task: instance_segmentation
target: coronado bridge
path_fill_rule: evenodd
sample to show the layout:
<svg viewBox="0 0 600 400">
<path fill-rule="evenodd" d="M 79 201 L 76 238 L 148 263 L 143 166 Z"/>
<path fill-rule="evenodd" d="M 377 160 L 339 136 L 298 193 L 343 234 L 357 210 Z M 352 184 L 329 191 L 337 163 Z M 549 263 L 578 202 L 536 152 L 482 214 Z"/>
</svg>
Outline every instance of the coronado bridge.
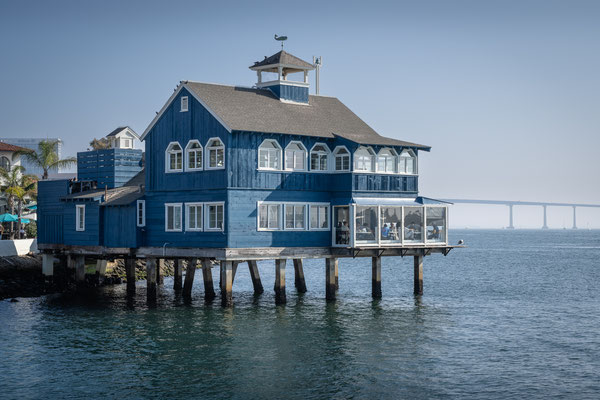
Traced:
<svg viewBox="0 0 600 400">
<path fill-rule="evenodd" d="M 576 215 L 576 209 L 579 207 L 596 208 L 600 208 L 600 204 L 570 203 L 541 202 L 525 201 L 497 200 L 459 199 L 440 199 L 444 201 L 457 204 L 468 204 L 491 205 L 504 205 L 509 207 L 509 222 L 508 229 L 514 229 L 513 218 L 513 207 L 518 206 L 541 206 L 543 209 L 543 224 L 542 229 L 548 229 L 547 220 L 547 207 L 572 207 L 573 213 L 573 223 L 572 228 L 577 230 Z"/>
</svg>

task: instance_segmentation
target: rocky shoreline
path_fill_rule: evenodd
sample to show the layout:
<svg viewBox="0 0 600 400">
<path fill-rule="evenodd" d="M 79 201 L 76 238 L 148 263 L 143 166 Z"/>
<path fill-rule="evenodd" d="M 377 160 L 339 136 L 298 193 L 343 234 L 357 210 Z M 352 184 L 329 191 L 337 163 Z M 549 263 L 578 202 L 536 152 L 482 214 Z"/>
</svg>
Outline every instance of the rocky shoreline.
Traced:
<svg viewBox="0 0 600 400">
<path fill-rule="evenodd" d="M 67 292 L 77 289 L 73 274 L 63 266 L 55 266 L 55 278 L 53 283 L 49 284 L 42 274 L 42 259 L 40 255 L 31 255 L 19 256 L 0 257 L 0 300 L 11 299 L 15 300 L 19 297 L 36 297 L 48 294 Z M 125 264 L 122 258 L 108 263 L 105 277 L 100 283 L 95 274 L 87 273 L 85 286 L 94 287 L 102 285 L 120 284 L 126 282 Z M 146 279 L 145 260 L 136 260 L 136 280 Z M 161 268 L 161 276 L 172 276 L 174 272 L 172 261 L 166 261 Z"/>
</svg>

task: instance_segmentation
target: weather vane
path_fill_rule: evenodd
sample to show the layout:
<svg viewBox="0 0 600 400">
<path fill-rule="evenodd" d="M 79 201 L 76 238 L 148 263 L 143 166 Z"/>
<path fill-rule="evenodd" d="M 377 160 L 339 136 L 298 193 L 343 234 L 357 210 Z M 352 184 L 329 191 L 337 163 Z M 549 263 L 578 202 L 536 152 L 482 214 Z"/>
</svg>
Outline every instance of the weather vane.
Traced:
<svg viewBox="0 0 600 400">
<path fill-rule="evenodd" d="M 287 36 L 278 36 L 276 33 L 274 36 L 275 40 L 280 41 L 281 43 L 281 47 L 283 51 L 284 44 L 284 40 L 285 41 L 288 39 Z"/>
</svg>

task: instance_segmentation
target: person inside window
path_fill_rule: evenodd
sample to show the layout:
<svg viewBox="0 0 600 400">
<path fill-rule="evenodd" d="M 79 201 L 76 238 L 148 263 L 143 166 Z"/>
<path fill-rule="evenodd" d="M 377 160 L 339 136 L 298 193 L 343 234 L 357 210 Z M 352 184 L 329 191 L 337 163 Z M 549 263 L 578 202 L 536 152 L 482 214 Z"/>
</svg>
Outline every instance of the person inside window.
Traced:
<svg viewBox="0 0 600 400">
<path fill-rule="evenodd" d="M 387 240 L 390 232 L 390 229 L 387 223 L 383 225 L 381 233 L 382 239 Z"/>
</svg>

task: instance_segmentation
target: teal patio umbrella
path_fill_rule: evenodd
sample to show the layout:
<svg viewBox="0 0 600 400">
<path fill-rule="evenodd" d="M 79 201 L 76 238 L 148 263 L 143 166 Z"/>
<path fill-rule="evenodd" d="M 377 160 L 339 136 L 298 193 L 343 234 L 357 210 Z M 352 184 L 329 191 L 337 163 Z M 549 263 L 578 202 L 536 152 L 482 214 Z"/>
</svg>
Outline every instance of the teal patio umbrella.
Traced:
<svg viewBox="0 0 600 400">
<path fill-rule="evenodd" d="M 6 213 L 4 214 L 0 214 L 0 222 L 16 222 L 18 221 L 18 217 L 16 215 L 8 214 L 10 213 Z"/>
</svg>

